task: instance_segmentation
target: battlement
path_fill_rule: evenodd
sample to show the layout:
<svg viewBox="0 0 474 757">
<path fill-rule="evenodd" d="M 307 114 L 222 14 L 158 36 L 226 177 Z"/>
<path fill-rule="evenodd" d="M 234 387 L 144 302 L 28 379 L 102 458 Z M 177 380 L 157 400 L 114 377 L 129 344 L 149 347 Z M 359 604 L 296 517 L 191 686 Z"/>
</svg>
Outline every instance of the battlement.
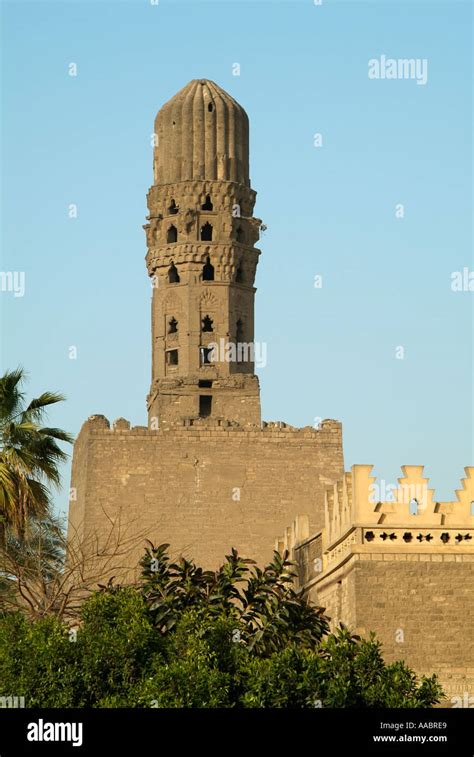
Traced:
<svg viewBox="0 0 474 757">
<path fill-rule="evenodd" d="M 395 486 L 383 481 L 377 484 L 377 479 L 371 475 L 373 465 L 355 465 L 335 483 L 326 485 L 324 499 L 324 527 L 320 534 L 318 555 L 311 553 L 311 560 L 321 558 L 319 573 L 335 569 L 353 554 L 376 554 L 437 553 L 442 560 L 442 554 L 474 554 L 474 467 L 465 467 L 465 477 L 461 479 L 460 488 L 455 491 L 456 500 L 445 502 L 436 501 L 434 489 L 429 488 L 429 479 L 423 476 L 424 466 L 402 466 L 403 475 Z M 287 549 L 293 556 L 298 549 L 300 558 L 315 537 L 309 533 L 307 516 L 299 515 L 276 542 L 276 549 Z M 303 571 L 303 582 L 315 578 L 311 572 Z"/>
<path fill-rule="evenodd" d="M 238 434 L 247 439 L 260 438 L 289 439 L 312 438 L 316 440 L 324 439 L 325 441 L 332 436 L 342 443 L 342 424 L 338 421 L 330 419 L 323 420 L 318 428 L 310 426 L 298 428 L 281 421 L 262 421 L 260 426 L 244 427 L 233 421 L 227 419 L 190 417 L 184 418 L 171 427 L 167 427 L 154 429 L 147 426 L 131 426 L 131 422 L 123 418 L 118 418 L 111 423 L 104 415 L 96 414 L 89 417 L 82 426 L 78 438 L 88 435 L 99 436 L 144 436 L 158 440 L 171 434 L 184 434 L 190 436 L 208 437 L 217 435 L 221 436 L 230 434 L 234 435 Z"/>
<path fill-rule="evenodd" d="M 429 487 L 429 479 L 423 475 L 424 466 L 410 465 L 402 466 L 403 476 L 399 478 L 397 486 L 379 482 L 371 474 L 373 465 L 354 465 L 337 483 L 325 490 L 325 548 L 329 549 L 346 536 L 351 529 L 359 527 L 363 529 L 363 543 L 377 543 L 378 539 L 394 544 L 398 539 L 408 544 L 416 537 L 421 544 L 434 546 L 440 540 L 445 547 L 451 540 L 449 530 L 462 529 L 472 531 L 474 527 L 474 467 L 465 467 L 466 476 L 461 481 L 461 487 L 455 491 L 456 500 L 447 502 L 436 501 L 435 490 Z M 453 539 L 458 545 L 464 540 L 471 540 L 467 533 L 463 538 Z M 426 529 L 431 529 L 435 535 L 425 534 Z M 411 534 L 420 530 L 420 534 Z"/>
</svg>

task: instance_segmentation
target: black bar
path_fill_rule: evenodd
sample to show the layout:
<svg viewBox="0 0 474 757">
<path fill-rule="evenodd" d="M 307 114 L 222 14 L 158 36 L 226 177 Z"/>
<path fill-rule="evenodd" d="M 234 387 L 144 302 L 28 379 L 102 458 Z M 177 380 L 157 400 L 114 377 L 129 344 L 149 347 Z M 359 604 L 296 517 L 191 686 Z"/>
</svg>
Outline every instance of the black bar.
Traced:
<svg viewBox="0 0 474 757">
<path fill-rule="evenodd" d="M 352 750 L 347 754 L 387 754 L 448 755 L 452 757 L 471 757 L 474 753 L 474 709 L 404 709 L 390 710 L 368 709 L 255 710 L 155 709 L 18 709 L 0 709 L 0 757 L 16 757 L 20 755 L 78 755 L 143 754 L 228 754 L 229 746 L 250 757 L 261 751 L 263 757 L 272 749 L 278 754 L 304 752 L 315 756 L 330 749 L 334 755 L 341 754 L 341 750 Z M 30 741 L 27 735 L 36 736 L 70 737 L 70 741 Z"/>
</svg>

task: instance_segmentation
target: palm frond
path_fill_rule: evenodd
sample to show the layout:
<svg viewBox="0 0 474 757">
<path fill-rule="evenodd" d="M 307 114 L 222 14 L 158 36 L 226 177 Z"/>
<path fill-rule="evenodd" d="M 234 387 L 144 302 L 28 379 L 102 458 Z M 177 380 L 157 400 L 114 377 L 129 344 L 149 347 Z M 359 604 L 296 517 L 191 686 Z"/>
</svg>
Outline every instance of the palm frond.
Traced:
<svg viewBox="0 0 474 757">
<path fill-rule="evenodd" d="M 25 372 L 21 366 L 11 371 L 5 373 L 0 379 L 0 421 L 9 418 L 16 413 L 24 399 L 24 395 L 19 388 L 25 377 Z"/>
<path fill-rule="evenodd" d="M 69 433 L 57 428 L 46 427 L 42 427 L 38 429 L 38 433 L 42 435 L 46 435 L 59 441 L 67 442 L 72 444 L 75 440 L 73 435 Z"/>
<path fill-rule="evenodd" d="M 39 420 L 44 416 L 45 408 L 51 405 L 65 400 L 64 395 L 54 392 L 44 392 L 39 397 L 32 399 L 27 408 L 22 412 L 22 419 L 28 420 L 29 419 Z"/>
<path fill-rule="evenodd" d="M 49 486 L 60 487 L 59 464 L 67 460 L 68 456 L 61 448 L 57 442 L 73 443 L 73 437 L 63 430 L 53 427 L 41 427 L 40 422 L 48 407 L 63 400 L 65 396 L 56 392 L 44 392 L 24 407 L 24 395 L 20 388 L 25 376 L 24 370 L 20 367 L 13 371 L 7 372 L 0 378 L 0 518 L 1 530 L 10 527 L 17 534 L 24 534 L 28 529 L 28 519 L 44 517 L 48 511 L 51 495 Z"/>
</svg>

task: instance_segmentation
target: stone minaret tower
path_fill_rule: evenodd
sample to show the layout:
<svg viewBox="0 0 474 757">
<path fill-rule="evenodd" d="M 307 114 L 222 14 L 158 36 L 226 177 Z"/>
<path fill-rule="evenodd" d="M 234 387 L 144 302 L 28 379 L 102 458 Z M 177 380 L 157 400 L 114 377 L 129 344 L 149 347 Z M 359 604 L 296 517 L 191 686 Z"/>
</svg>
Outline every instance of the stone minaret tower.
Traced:
<svg viewBox="0 0 474 757">
<path fill-rule="evenodd" d="M 255 275 L 259 252 L 254 246 L 259 237 L 260 221 L 252 216 L 257 193 L 249 185 L 249 126 L 246 111 L 229 95 L 210 80 L 193 80 L 162 107 L 155 120 L 154 183 L 148 194 L 149 223 L 145 226 L 147 238 L 147 269 L 153 285 L 152 312 L 152 381 L 148 401 L 150 428 L 199 423 L 237 424 L 241 426 L 260 425 L 259 385 L 253 362 Z"/>
</svg>

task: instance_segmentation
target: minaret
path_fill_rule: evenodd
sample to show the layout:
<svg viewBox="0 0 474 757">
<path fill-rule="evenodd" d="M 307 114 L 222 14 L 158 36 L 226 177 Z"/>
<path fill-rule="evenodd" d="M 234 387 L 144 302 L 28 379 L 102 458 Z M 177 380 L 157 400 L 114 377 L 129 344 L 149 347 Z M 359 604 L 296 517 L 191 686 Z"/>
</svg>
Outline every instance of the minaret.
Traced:
<svg viewBox="0 0 474 757">
<path fill-rule="evenodd" d="M 148 194 L 149 223 L 145 225 L 148 251 L 146 260 L 153 287 L 152 308 L 152 380 L 148 401 L 150 428 L 213 422 L 225 425 L 260 426 L 260 402 L 258 378 L 254 373 L 254 279 L 260 251 L 254 247 L 259 237 L 260 220 L 253 217 L 256 193 L 249 185 L 249 129 L 247 113 L 231 96 L 210 80 L 192 80 L 160 109 L 155 119 L 154 182 Z"/>
</svg>

